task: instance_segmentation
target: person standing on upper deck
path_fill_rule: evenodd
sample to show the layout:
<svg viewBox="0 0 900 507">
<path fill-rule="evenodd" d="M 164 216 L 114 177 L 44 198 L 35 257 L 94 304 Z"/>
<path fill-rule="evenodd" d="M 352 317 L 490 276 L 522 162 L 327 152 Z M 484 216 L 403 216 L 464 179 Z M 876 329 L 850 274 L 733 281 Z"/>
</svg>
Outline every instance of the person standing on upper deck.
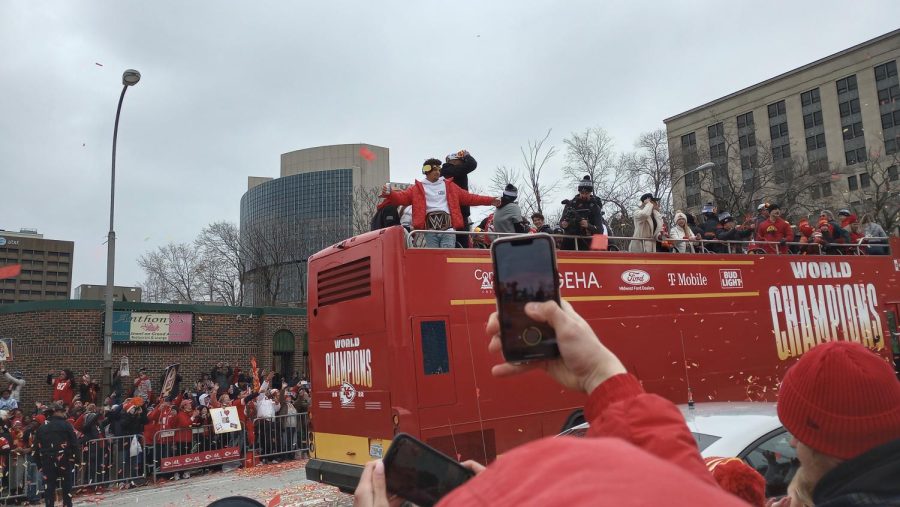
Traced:
<svg viewBox="0 0 900 507">
<path fill-rule="evenodd" d="M 629 251 L 634 252 L 656 252 L 656 242 L 662 232 L 663 226 L 663 219 L 659 209 L 659 199 L 655 197 L 652 193 L 646 193 L 640 197 L 641 204 L 637 210 L 633 213 L 634 221 L 634 229 L 633 238 L 636 238 L 630 242 Z"/>
<path fill-rule="evenodd" d="M 378 205 L 379 209 L 388 205 L 413 205 L 413 229 L 441 231 L 466 231 L 465 220 L 459 206 L 500 205 L 500 199 L 494 197 L 471 194 L 454 183 L 452 178 L 444 178 L 441 174 L 441 162 L 433 157 L 424 162 L 422 170 L 424 178 L 405 190 L 392 190 L 389 184 L 383 185 L 381 197 L 385 199 Z M 439 234 L 430 233 L 425 235 L 426 248 L 453 248 L 456 244 L 453 233 Z"/>
<path fill-rule="evenodd" d="M 794 241 L 794 235 L 790 224 L 781 217 L 781 210 L 777 204 L 769 204 L 769 218 L 760 224 L 757 230 L 757 233 L 761 240 L 768 243 L 762 244 L 761 248 L 768 253 L 780 253 L 785 254 L 789 252 L 786 243 Z M 778 245 L 771 244 L 777 241 Z"/>
<path fill-rule="evenodd" d="M 440 173 L 444 178 L 453 179 L 454 183 L 464 190 L 468 192 L 468 174 L 474 171 L 477 167 L 477 162 L 467 150 L 462 149 L 454 153 L 447 155 Z M 460 205 L 459 208 L 464 220 L 464 230 L 469 231 L 472 224 L 470 218 L 470 205 Z M 468 248 L 470 244 L 468 236 L 461 236 L 456 239 L 457 246 L 463 248 Z"/>
</svg>

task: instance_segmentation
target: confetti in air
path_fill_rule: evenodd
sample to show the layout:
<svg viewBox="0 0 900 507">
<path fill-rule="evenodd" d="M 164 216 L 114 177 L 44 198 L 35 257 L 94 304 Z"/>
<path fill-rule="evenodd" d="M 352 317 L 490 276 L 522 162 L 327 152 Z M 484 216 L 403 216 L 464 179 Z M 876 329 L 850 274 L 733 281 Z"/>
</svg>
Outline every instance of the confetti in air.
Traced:
<svg viewBox="0 0 900 507">
<path fill-rule="evenodd" d="M 364 159 L 369 162 L 376 160 L 376 156 L 371 150 L 364 146 L 359 149 L 359 155 Z"/>
<path fill-rule="evenodd" d="M 19 276 L 21 272 L 21 264 L 15 264 L 11 265 L 0 267 L 0 279 L 13 278 Z"/>
</svg>

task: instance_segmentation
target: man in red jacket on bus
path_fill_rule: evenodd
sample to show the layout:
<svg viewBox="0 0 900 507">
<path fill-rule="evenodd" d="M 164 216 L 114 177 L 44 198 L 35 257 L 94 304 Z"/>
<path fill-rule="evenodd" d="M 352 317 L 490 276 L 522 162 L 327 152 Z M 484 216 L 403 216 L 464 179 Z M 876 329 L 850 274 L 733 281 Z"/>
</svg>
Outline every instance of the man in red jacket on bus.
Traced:
<svg viewBox="0 0 900 507">
<path fill-rule="evenodd" d="M 412 224 L 414 228 L 448 232 L 444 234 L 425 234 L 426 248 L 454 248 L 456 243 L 453 231 L 466 231 L 465 220 L 459 206 L 500 205 L 500 200 L 492 197 L 471 194 L 454 183 L 452 178 L 442 178 L 441 173 L 442 164 L 438 159 L 430 158 L 424 162 L 422 170 L 424 178 L 405 190 L 393 190 L 389 183 L 383 187 L 381 195 L 385 200 L 378 205 L 379 209 L 389 205 L 412 205 L 413 213 Z"/>
<path fill-rule="evenodd" d="M 762 249 L 768 253 L 780 253 L 785 254 L 790 251 L 785 243 L 794 241 L 794 235 L 790 224 L 781 217 L 781 211 L 778 205 L 774 204 L 769 204 L 769 218 L 761 223 L 758 228 L 758 235 L 761 241 L 770 242 L 760 245 Z M 771 243 L 779 243 L 777 246 Z"/>
<path fill-rule="evenodd" d="M 586 438 L 549 438 L 517 447 L 486 468 L 471 462 L 463 463 L 477 475 L 441 500 L 439 506 L 604 505 L 730 506 L 745 505 L 740 499 L 720 489 L 701 458 L 694 440 L 678 407 L 662 397 L 644 392 L 638 380 L 627 372 L 621 362 L 595 335 L 587 322 L 564 300 L 560 306 L 552 301 L 526 304 L 526 314 L 535 321 L 548 323 L 555 331 L 561 354 L 559 359 L 522 365 L 503 363 L 492 367 L 493 376 L 511 376 L 535 369 L 543 369 L 565 388 L 589 394 L 584 417 L 591 422 Z M 356 506 L 388 505 L 383 462 L 377 460 L 366 464 L 356 492 Z M 493 335 L 488 349 L 495 354 L 500 353 L 499 322 L 495 312 L 490 316 L 486 331 Z"/>
</svg>

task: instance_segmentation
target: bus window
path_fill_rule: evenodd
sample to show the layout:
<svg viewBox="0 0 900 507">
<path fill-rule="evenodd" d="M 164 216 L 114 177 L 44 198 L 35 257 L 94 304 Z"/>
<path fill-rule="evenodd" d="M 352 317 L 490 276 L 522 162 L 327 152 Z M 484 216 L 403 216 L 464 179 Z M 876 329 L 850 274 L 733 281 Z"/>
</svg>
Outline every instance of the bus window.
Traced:
<svg viewBox="0 0 900 507">
<path fill-rule="evenodd" d="M 447 347 L 447 337 L 445 321 L 423 321 L 421 324 L 421 345 L 423 357 L 423 369 L 425 375 L 435 375 L 446 374 L 450 372 L 449 357 Z"/>
</svg>

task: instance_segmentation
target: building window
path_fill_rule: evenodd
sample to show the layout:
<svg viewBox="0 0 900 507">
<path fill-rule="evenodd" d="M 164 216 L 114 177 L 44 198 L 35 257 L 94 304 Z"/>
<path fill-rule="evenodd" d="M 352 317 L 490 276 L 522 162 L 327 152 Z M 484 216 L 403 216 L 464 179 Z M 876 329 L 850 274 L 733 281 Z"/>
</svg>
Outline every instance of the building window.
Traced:
<svg viewBox="0 0 900 507">
<path fill-rule="evenodd" d="M 820 185 L 821 191 L 821 195 L 824 197 L 830 197 L 832 194 L 831 182 L 825 182 Z"/>
<path fill-rule="evenodd" d="M 786 108 L 785 101 L 783 100 L 773 104 L 768 105 L 768 114 L 769 118 L 773 118 L 777 116 L 786 114 Z"/>
<path fill-rule="evenodd" d="M 823 121 L 822 112 L 820 111 L 815 111 L 808 114 L 804 115 L 804 128 L 807 129 L 812 128 L 816 126 L 822 125 Z"/>
<path fill-rule="evenodd" d="M 790 145 L 786 144 L 787 145 L 773 147 L 772 150 L 773 155 L 773 159 L 777 160 L 784 159 L 789 159 L 791 155 L 790 154 Z"/>
<path fill-rule="evenodd" d="M 748 171 L 758 166 L 758 162 L 756 154 L 752 154 L 750 155 L 745 155 L 741 156 L 741 165 L 742 171 Z"/>
<path fill-rule="evenodd" d="M 887 168 L 887 173 L 889 181 L 898 181 L 899 178 L 900 180 L 900 171 L 898 171 L 898 167 L 896 165 L 892 165 Z"/>
<path fill-rule="evenodd" d="M 860 148 L 853 150 L 849 150 L 845 152 L 846 165 L 851 165 L 864 162 L 867 160 L 867 156 L 865 148 Z"/>
<path fill-rule="evenodd" d="M 726 154 L 726 148 L 724 142 L 710 146 L 710 159 L 715 162 L 719 162 L 722 160 L 715 160 L 718 159 L 724 159 Z"/>
<path fill-rule="evenodd" d="M 851 125 L 847 125 L 843 127 L 843 136 L 844 140 L 848 140 L 863 136 L 863 127 L 861 122 L 857 122 Z"/>
<path fill-rule="evenodd" d="M 870 175 L 867 173 L 863 173 L 859 174 L 859 187 L 862 188 L 868 188 L 871 186 Z"/>
<path fill-rule="evenodd" d="M 856 77 L 857 76 L 853 75 L 846 78 L 838 80 L 836 83 L 837 89 L 838 94 L 846 93 L 857 89 L 857 84 Z"/>
<path fill-rule="evenodd" d="M 839 103 L 840 116 L 843 118 L 851 115 L 860 112 L 860 107 L 858 99 L 854 99 Z"/>
<path fill-rule="evenodd" d="M 825 141 L 825 137 L 824 133 L 819 133 L 821 134 L 806 137 L 807 151 L 811 151 L 815 150 L 819 148 L 823 148 L 826 146 Z"/>
<path fill-rule="evenodd" d="M 696 136 L 694 132 L 685 135 L 681 137 L 682 147 L 685 148 L 696 146 Z"/>
<path fill-rule="evenodd" d="M 724 130 L 723 123 L 719 121 L 719 123 L 712 125 L 708 127 L 708 138 L 713 139 L 717 137 L 724 136 Z"/>
<path fill-rule="evenodd" d="M 858 182 L 857 177 L 854 175 L 848 177 L 848 187 L 850 191 L 854 191 L 858 190 Z"/>
<path fill-rule="evenodd" d="M 782 137 L 787 137 L 789 133 L 788 132 L 788 127 L 786 122 L 781 123 L 770 127 L 770 135 L 772 140 L 778 139 Z"/>
<path fill-rule="evenodd" d="M 755 136 L 754 132 L 749 134 L 745 135 L 739 137 L 739 145 L 741 149 L 756 146 Z"/>
<path fill-rule="evenodd" d="M 801 100 L 802 106 L 807 106 L 816 103 L 820 102 L 820 97 L 819 90 L 818 88 L 805 92 L 801 94 Z"/>
<path fill-rule="evenodd" d="M 895 111 L 886 113 L 881 116 L 882 125 L 883 129 L 888 129 L 895 126 L 900 126 L 900 110 Z"/>
<path fill-rule="evenodd" d="M 898 139 L 893 139 L 885 140 L 884 145 L 885 143 L 885 151 L 887 155 L 891 155 L 898 152 L 898 148 L 900 148 L 900 138 L 896 138 Z"/>
<path fill-rule="evenodd" d="M 737 124 L 738 128 L 742 128 L 754 125 L 753 115 L 752 111 L 747 113 L 737 116 Z"/>
<path fill-rule="evenodd" d="M 821 173 L 827 171 L 829 167 L 827 158 L 823 158 L 815 160 L 809 160 L 809 172 L 812 174 L 816 174 Z"/>
<path fill-rule="evenodd" d="M 888 104 L 892 102 L 900 100 L 900 85 L 894 85 L 886 88 L 878 90 L 878 96 L 879 104 L 882 105 Z"/>
<path fill-rule="evenodd" d="M 876 81 L 880 81 L 892 77 L 897 76 L 897 66 L 895 60 L 887 63 L 875 67 L 874 70 Z"/>
</svg>

